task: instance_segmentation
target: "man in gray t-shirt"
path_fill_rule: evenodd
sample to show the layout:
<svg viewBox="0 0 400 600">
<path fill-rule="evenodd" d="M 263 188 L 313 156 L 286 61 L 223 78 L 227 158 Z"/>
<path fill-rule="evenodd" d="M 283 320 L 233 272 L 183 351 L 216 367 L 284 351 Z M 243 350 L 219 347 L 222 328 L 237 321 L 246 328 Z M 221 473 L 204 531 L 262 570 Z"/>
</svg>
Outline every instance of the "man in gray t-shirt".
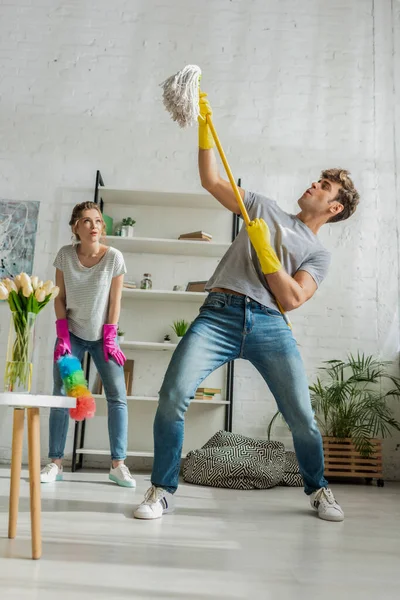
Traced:
<svg viewBox="0 0 400 600">
<path fill-rule="evenodd" d="M 217 368 L 237 358 L 249 360 L 263 377 L 274 396 L 278 406 L 290 428 L 306 494 L 310 496 L 311 505 L 321 519 L 342 522 L 344 515 L 324 477 L 324 460 L 321 436 L 312 411 L 306 374 L 294 337 L 281 313 L 295 309 L 311 298 L 327 273 L 330 256 L 317 237 L 321 225 L 345 220 L 355 211 L 359 198 L 347 171 L 339 169 L 322 171 L 320 180 L 313 183 L 298 200 L 300 211 L 296 216 L 284 213 L 275 202 L 255 193 L 239 190 L 250 219 L 249 225 L 244 226 L 221 261 L 205 288 L 210 292 L 197 317 L 175 351 L 168 368 L 160 391 L 159 404 L 154 424 L 154 462 L 150 488 L 143 503 L 135 510 L 134 517 L 144 519 L 159 518 L 171 508 L 171 494 L 177 490 L 184 431 L 184 414 L 200 383 Z M 214 142 L 206 120 L 211 111 L 205 95 L 201 94 L 199 126 L 199 171 L 202 184 L 221 204 L 234 213 L 241 213 L 230 184 L 220 177 L 213 149 Z M 224 478 L 222 466 L 209 476 L 210 484 L 217 485 L 216 477 Z M 229 475 L 218 484 L 228 486 Z"/>
</svg>

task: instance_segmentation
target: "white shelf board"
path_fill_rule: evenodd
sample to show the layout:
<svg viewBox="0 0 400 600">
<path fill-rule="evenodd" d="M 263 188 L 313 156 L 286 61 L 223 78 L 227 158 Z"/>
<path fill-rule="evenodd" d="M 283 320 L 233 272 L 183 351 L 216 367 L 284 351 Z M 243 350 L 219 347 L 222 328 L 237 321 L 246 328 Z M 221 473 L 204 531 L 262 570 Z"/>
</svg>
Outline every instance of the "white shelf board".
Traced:
<svg viewBox="0 0 400 600">
<path fill-rule="evenodd" d="M 195 302 L 199 303 L 204 301 L 208 294 L 205 292 L 190 292 L 180 291 L 158 290 L 147 290 L 137 289 L 123 288 L 122 292 L 122 296 L 128 298 L 135 299 L 155 300 L 164 301 Z"/>
<path fill-rule="evenodd" d="M 120 343 L 121 348 L 136 349 L 148 350 L 163 351 L 170 351 L 174 350 L 177 346 L 177 344 L 171 343 L 165 343 L 134 341 L 125 341 Z"/>
<path fill-rule="evenodd" d="M 230 402 L 223 400 L 199 400 L 193 399 L 190 404 L 214 405 L 228 405 Z M 137 401 L 154 402 L 158 402 L 158 397 L 142 396 L 127 396 L 127 401 Z M 95 399 L 99 399 L 106 400 L 105 396 L 103 395 L 94 394 L 93 396 Z"/>
<path fill-rule="evenodd" d="M 114 236 L 107 236 L 106 240 L 108 244 L 124 252 L 178 255 L 212 257 L 221 258 L 229 248 L 230 243 L 226 243 L 201 241 L 193 241 L 173 239 L 128 237 Z"/>
<path fill-rule="evenodd" d="M 180 207 L 187 208 L 225 210 L 221 204 L 209 194 L 205 193 L 193 193 L 140 190 L 125 189 L 108 186 L 103 187 L 99 186 L 99 197 L 102 198 L 105 204 L 124 205 L 130 205 L 166 207 Z"/>
<path fill-rule="evenodd" d="M 77 454 L 92 455 L 103 455 L 110 456 L 110 450 L 93 449 L 85 448 L 77 449 L 76 452 Z M 154 458 L 154 452 L 133 451 L 127 451 L 127 457 L 145 457 Z M 186 458 L 186 454 L 182 454 L 182 458 Z"/>
</svg>

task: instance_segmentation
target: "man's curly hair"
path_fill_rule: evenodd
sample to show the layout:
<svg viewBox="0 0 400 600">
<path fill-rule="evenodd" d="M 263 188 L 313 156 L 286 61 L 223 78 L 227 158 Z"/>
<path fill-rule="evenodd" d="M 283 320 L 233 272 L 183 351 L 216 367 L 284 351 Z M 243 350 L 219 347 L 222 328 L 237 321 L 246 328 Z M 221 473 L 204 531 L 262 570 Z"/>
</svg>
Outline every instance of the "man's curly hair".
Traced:
<svg viewBox="0 0 400 600">
<path fill-rule="evenodd" d="M 343 205 L 343 210 L 339 213 L 328 220 L 328 223 L 332 223 L 342 221 L 348 219 L 355 211 L 359 202 L 360 196 L 356 189 L 348 171 L 344 169 L 336 168 L 325 170 L 321 172 L 321 179 L 326 179 L 341 185 L 337 195 L 334 200 Z"/>
</svg>

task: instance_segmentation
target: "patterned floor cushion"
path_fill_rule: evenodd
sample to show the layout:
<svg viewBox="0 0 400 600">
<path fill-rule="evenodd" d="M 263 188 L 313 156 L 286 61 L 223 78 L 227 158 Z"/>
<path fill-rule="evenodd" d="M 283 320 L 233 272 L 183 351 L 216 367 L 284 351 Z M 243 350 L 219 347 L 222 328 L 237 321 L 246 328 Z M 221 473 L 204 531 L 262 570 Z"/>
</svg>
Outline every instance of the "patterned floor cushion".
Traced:
<svg viewBox="0 0 400 600">
<path fill-rule="evenodd" d="M 246 490 L 253 489 L 265 489 L 280 485 L 298 485 L 298 466 L 296 474 L 295 466 L 297 462 L 291 455 L 287 458 L 283 444 L 279 442 L 272 442 L 250 438 L 245 436 L 224 431 L 219 431 L 200 449 L 188 453 L 183 469 L 183 476 L 185 481 L 200 485 Z M 288 471 L 286 474 L 286 462 L 288 467 Z"/>
</svg>

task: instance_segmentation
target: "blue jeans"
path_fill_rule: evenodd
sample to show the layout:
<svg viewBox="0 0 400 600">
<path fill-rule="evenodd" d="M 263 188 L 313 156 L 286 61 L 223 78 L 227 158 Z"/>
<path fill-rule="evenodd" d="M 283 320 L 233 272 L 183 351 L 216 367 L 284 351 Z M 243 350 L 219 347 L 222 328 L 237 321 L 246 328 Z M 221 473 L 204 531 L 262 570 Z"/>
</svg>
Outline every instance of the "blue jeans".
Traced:
<svg viewBox="0 0 400 600">
<path fill-rule="evenodd" d="M 81 362 L 87 351 L 93 360 L 102 381 L 108 405 L 108 426 L 111 454 L 112 460 L 122 460 L 126 459 L 128 418 L 127 407 L 126 390 L 123 367 L 117 364 L 111 356 L 106 363 L 103 352 L 103 340 L 91 341 L 85 341 L 70 333 L 72 354 Z M 52 408 L 50 412 L 49 433 L 49 458 L 63 459 L 70 417 L 68 409 Z M 63 395 L 63 385 L 56 362 L 53 367 L 53 395 Z"/>
<path fill-rule="evenodd" d="M 197 388 L 204 379 L 217 368 L 234 359 L 242 358 L 250 361 L 265 380 L 276 400 L 278 407 L 289 426 L 293 437 L 295 449 L 307 494 L 327 485 L 324 475 L 324 461 L 321 435 L 317 426 L 311 406 L 308 384 L 302 360 L 292 333 L 279 312 L 268 308 L 247 297 L 221 293 L 210 293 L 195 320 L 175 351 L 168 368 L 160 391 L 159 404 L 154 423 L 154 446 L 155 454 L 151 481 L 154 485 L 162 487 L 172 493 L 177 490 L 184 433 L 184 415 Z"/>
</svg>

